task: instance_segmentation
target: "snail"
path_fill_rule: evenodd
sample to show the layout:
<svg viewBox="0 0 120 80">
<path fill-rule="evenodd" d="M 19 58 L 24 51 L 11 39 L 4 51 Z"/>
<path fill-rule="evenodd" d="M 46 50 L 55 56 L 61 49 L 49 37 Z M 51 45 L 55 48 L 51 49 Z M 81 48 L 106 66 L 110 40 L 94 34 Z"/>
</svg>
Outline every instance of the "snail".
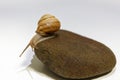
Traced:
<svg viewBox="0 0 120 80">
<path fill-rule="evenodd" d="M 20 55 L 21 58 L 22 55 L 29 46 L 33 47 L 31 48 L 34 49 L 36 45 L 36 44 L 40 42 L 41 40 L 42 39 L 48 37 L 52 35 L 54 35 L 55 32 L 59 30 L 61 25 L 60 26 L 60 21 L 54 16 L 50 14 L 46 14 L 42 16 L 38 22 L 38 26 L 36 31 L 36 35 L 32 38 L 28 44 Z"/>
</svg>

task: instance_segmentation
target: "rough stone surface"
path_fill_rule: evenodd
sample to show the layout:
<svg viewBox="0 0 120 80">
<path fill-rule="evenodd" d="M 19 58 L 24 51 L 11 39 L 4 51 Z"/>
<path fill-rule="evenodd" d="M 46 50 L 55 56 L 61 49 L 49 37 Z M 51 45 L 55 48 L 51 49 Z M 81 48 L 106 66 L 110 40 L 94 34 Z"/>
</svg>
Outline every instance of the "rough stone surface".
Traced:
<svg viewBox="0 0 120 80">
<path fill-rule="evenodd" d="M 64 78 L 77 79 L 81 79 L 88 78 L 101 75 L 111 71 L 114 67 L 116 63 L 116 60 L 114 55 L 112 51 L 107 47 L 103 44 L 94 40 L 76 34 L 68 31 L 62 30 L 61 30 L 56 33 L 56 37 L 43 41 L 37 44 L 37 45 L 35 48 L 35 53 L 36 55 L 51 71 Z"/>
</svg>

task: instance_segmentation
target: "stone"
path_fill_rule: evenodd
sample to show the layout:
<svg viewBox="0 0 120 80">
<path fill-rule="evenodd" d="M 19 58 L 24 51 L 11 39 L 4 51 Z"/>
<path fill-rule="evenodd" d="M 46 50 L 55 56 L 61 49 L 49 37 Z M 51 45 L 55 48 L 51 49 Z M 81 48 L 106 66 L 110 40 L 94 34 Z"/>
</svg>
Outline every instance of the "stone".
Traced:
<svg viewBox="0 0 120 80">
<path fill-rule="evenodd" d="M 75 79 L 80 79 L 91 78 L 96 76 L 100 76 L 101 75 L 109 72 L 114 68 L 116 63 L 116 59 L 114 53 L 108 47 L 101 43 L 92 39 L 85 37 L 69 31 L 63 30 L 59 30 L 61 31 L 56 32 L 56 36 L 55 37 L 38 43 L 35 48 L 34 50 L 36 55 L 38 59 L 46 65 L 51 71 L 60 76 L 64 78 Z"/>
</svg>

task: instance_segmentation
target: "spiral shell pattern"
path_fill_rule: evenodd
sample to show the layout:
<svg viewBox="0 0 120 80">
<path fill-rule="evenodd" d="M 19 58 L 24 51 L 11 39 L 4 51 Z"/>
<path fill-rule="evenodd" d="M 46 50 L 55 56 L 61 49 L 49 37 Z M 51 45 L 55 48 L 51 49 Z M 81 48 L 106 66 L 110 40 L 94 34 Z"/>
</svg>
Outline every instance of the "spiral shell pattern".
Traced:
<svg viewBox="0 0 120 80">
<path fill-rule="evenodd" d="M 44 14 L 38 22 L 38 27 L 36 31 L 36 33 L 40 34 L 41 36 L 45 36 L 49 34 L 53 34 L 55 32 L 59 30 L 61 25 L 60 26 L 60 21 L 54 16 L 50 14 L 45 14 L 45 16 Z"/>
</svg>

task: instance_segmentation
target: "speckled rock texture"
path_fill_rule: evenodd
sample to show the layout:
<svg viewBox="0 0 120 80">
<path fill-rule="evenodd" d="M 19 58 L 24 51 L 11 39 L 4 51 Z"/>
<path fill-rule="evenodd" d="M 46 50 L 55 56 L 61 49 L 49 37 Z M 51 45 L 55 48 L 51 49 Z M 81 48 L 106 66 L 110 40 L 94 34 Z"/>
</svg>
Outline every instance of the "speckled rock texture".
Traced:
<svg viewBox="0 0 120 80">
<path fill-rule="evenodd" d="M 110 49 L 103 44 L 94 40 L 90 39 L 80 35 L 76 34 L 75 33 L 64 30 L 59 30 L 61 31 L 56 32 L 56 36 L 55 37 L 41 42 L 36 45 L 35 49 L 35 53 L 39 60 L 41 60 L 51 71 L 64 78 L 75 79 L 82 79 L 89 78 L 101 75 L 109 72 L 115 67 L 116 61 L 115 55 L 113 53 Z"/>
</svg>

